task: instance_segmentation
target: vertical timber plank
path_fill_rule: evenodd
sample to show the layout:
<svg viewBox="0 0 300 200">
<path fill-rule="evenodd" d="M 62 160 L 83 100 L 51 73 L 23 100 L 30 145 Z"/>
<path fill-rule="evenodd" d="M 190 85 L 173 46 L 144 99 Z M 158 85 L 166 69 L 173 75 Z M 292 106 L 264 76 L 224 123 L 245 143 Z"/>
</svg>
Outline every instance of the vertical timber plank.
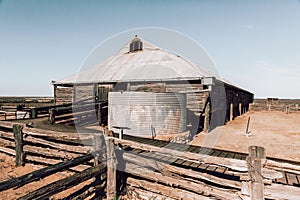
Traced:
<svg viewBox="0 0 300 200">
<path fill-rule="evenodd" d="M 101 133 L 97 133 L 95 134 L 94 135 L 94 149 L 93 149 L 95 152 L 99 150 L 103 147 L 104 147 L 104 138 L 102 134 Z M 103 156 L 105 155 L 100 155 L 98 152 L 95 156 L 94 165 L 98 165 L 101 161 L 102 163 L 102 159 L 104 159 Z"/>
<path fill-rule="evenodd" d="M 57 85 L 54 85 L 54 104 L 55 106 L 57 102 L 56 98 L 57 100 L 57 94 L 56 96 L 57 89 Z"/>
<path fill-rule="evenodd" d="M 239 103 L 239 115 L 242 115 L 243 113 L 243 109 L 242 111 L 243 106 L 242 103 Z"/>
<path fill-rule="evenodd" d="M 116 157 L 114 149 L 115 147 L 112 139 L 108 138 L 105 139 L 106 144 L 107 162 L 107 200 L 112 200 L 116 199 L 116 168 L 117 164 L 116 161 Z"/>
<path fill-rule="evenodd" d="M 24 164 L 24 160 L 23 143 L 23 133 L 22 131 L 23 127 L 17 124 L 14 124 L 13 126 L 13 130 L 15 141 L 16 160 L 16 166 L 23 166 Z"/>
<path fill-rule="evenodd" d="M 250 179 L 250 196 L 251 200 L 263 200 L 264 198 L 264 185 L 263 178 L 261 172 L 261 159 L 265 159 L 265 151 L 263 147 L 254 146 L 250 146 L 249 149 L 249 156 L 246 158 L 248 166 L 248 171 Z"/>
<path fill-rule="evenodd" d="M 230 103 L 230 115 L 229 119 L 231 122 L 234 118 L 233 114 L 234 110 L 234 108 L 233 103 Z"/>
<path fill-rule="evenodd" d="M 209 132 L 209 128 L 210 120 L 209 122 L 210 114 L 210 102 L 208 97 L 207 100 L 208 101 L 205 108 L 204 113 L 204 129 L 203 127 L 204 132 L 208 133 Z"/>
</svg>

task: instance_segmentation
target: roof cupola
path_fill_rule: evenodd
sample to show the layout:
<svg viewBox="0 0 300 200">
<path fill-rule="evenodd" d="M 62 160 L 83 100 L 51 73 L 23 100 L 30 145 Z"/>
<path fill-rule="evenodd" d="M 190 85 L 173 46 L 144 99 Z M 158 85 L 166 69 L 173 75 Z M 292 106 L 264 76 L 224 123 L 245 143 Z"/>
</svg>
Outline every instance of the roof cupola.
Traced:
<svg viewBox="0 0 300 200">
<path fill-rule="evenodd" d="M 140 38 L 137 37 L 137 35 L 135 35 L 135 39 L 134 37 L 131 43 L 130 42 L 129 52 L 133 52 L 138 51 L 143 49 L 143 44 Z"/>
</svg>

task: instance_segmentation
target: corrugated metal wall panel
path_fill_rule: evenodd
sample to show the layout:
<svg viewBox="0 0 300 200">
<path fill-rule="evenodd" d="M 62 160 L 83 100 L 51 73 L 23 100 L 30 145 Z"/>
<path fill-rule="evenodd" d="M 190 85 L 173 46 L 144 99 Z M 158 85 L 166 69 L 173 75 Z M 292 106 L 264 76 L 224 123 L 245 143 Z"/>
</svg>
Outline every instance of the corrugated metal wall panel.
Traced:
<svg viewBox="0 0 300 200">
<path fill-rule="evenodd" d="M 119 133 L 121 131 L 113 128 L 113 126 L 129 128 L 123 132 L 126 134 L 141 136 L 151 136 L 154 131 L 158 135 L 167 134 L 171 134 L 183 132 L 186 130 L 186 95 L 177 93 L 161 93 L 139 92 L 109 92 L 109 114 L 108 121 L 109 129 Z"/>
</svg>

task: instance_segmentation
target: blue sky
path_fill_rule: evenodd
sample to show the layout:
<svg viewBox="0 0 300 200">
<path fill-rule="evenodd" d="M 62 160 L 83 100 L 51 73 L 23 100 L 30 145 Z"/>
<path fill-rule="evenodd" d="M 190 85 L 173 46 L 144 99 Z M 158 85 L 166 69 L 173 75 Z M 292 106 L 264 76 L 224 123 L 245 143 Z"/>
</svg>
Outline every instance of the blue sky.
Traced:
<svg viewBox="0 0 300 200">
<path fill-rule="evenodd" d="M 208 0 L 162 1 L 154 0 L 150 1 L 136 0 L 129 1 L 57 0 L 0 0 L 0 65 L 1 69 L 0 90 L 0 96 L 7 95 L 48 96 L 52 94 L 51 80 L 59 80 L 79 70 L 83 61 L 92 49 L 98 44 L 111 36 L 130 29 L 144 27 L 159 27 L 172 29 L 183 33 L 194 39 L 205 48 L 216 65 L 220 75 L 229 80 L 255 93 L 256 97 L 300 98 L 300 0 L 249 1 L 239 0 Z"/>
</svg>

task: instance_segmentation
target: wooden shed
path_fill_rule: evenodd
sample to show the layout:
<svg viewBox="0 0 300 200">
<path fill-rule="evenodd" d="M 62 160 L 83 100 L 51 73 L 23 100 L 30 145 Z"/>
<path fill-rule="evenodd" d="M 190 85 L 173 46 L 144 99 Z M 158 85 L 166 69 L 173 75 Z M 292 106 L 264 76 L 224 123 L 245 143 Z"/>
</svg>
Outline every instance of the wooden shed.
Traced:
<svg viewBox="0 0 300 200">
<path fill-rule="evenodd" d="M 107 101 L 109 92 L 125 91 L 132 92 L 136 91 L 160 93 L 165 92 L 186 93 L 187 125 L 191 133 L 194 134 L 202 130 L 208 131 L 229 121 L 249 110 L 249 104 L 253 102 L 254 95 L 250 92 L 235 85 L 180 56 L 170 52 L 140 38 L 136 37 L 118 52 L 97 65 L 59 81 L 53 81 L 55 104 L 63 104 L 81 101 L 94 102 L 99 102 Z"/>
</svg>

